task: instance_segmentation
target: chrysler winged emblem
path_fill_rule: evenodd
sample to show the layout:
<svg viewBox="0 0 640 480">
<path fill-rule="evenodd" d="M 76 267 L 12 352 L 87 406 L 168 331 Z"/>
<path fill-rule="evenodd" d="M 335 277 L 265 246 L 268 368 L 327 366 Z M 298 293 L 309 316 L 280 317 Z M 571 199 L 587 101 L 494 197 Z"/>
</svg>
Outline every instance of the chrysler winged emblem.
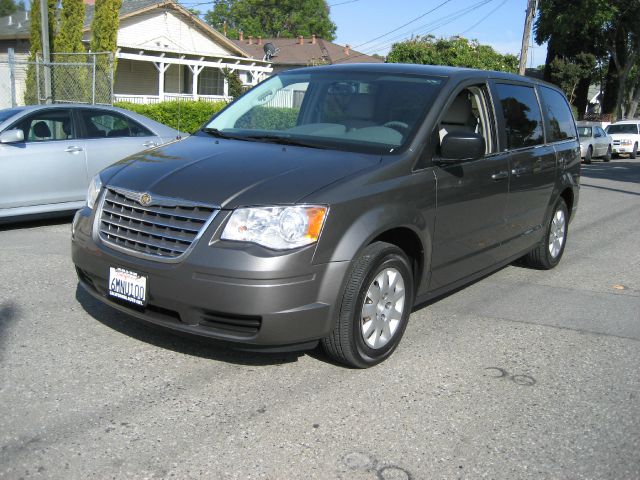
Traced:
<svg viewBox="0 0 640 480">
<path fill-rule="evenodd" d="M 150 204 L 152 200 L 151 195 L 148 193 L 143 193 L 140 197 L 139 202 L 141 205 L 146 206 Z"/>
</svg>

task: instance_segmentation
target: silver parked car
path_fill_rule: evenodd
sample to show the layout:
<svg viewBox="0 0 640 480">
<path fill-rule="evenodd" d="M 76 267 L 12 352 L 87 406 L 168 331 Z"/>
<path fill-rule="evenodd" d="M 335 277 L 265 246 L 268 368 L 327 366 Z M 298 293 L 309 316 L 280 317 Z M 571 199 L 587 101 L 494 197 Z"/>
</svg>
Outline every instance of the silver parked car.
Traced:
<svg viewBox="0 0 640 480">
<path fill-rule="evenodd" d="M 132 154 L 178 139 L 185 134 L 136 113 L 114 107 L 86 105 L 59 104 L 22 107 L 0 110 L 0 221 L 35 214 L 42 215 L 75 210 L 83 206 L 89 180 L 98 172 L 109 165 Z"/>
<path fill-rule="evenodd" d="M 577 125 L 580 140 L 581 156 L 586 164 L 590 164 L 593 158 L 597 157 L 601 158 L 604 162 L 609 162 L 612 156 L 613 140 L 600 126 L 596 125 L 579 122 Z"/>
</svg>

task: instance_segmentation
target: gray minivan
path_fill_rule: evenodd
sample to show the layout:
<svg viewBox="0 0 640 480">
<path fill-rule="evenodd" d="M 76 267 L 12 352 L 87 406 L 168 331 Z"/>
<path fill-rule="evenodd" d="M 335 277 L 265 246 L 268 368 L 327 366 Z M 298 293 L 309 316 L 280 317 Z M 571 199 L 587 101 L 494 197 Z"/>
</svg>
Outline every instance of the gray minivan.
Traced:
<svg viewBox="0 0 640 480">
<path fill-rule="evenodd" d="M 398 64 L 362 64 L 306 68 L 283 72 L 260 83 L 224 109 L 187 140 L 134 155 L 104 170 L 91 181 L 86 204 L 73 221 L 72 253 L 80 285 L 99 300 L 139 319 L 181 332 L 243 344 L 243 348 L 277 350 L 308 349 L 320 343 L 332 359 L 362 369 L 386 359 L 399 343 L 413 307 L 521 258 L 534 268 L 549 269 L 558 264 L 565 249 L 568 225 L 578 206 L 580 151 L 575 123 L 564 94 L 552 85 L 516 75 L 478 70 Z"/>
</svg>

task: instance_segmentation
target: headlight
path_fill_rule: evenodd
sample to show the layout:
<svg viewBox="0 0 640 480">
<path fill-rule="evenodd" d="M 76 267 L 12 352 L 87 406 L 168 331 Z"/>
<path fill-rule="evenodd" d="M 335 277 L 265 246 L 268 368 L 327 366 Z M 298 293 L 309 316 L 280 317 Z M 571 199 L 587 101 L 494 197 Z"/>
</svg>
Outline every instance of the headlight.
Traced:
<svg viewBox="0 0 640 480">
<path fill-rule="evenodd" d="M 88 188 L 86 201 L 88 208 L 93 209 L 96 200 L 99 194 L 102 187 L 102 182 L 100 176 L 96 174 L 91 181 Z"/>
<path fill-rule="evenodd" d="M 626 139 L 624 139 L 620 141 L 621 145 L 630 145 L 632 144 L 632 140 Z"/>
<path fill-rule="evenodd" d="M 281 207 L 265 207 L 241 208 L 234 211 L 224 229 L 221 238 L 225 240 L 252 242 L 272 249 L 283 250 L 300 247 L 316 242 L 322 229 L 327 212 L 327 208 L 323 206 L 285 206 Z"/>
</svg>

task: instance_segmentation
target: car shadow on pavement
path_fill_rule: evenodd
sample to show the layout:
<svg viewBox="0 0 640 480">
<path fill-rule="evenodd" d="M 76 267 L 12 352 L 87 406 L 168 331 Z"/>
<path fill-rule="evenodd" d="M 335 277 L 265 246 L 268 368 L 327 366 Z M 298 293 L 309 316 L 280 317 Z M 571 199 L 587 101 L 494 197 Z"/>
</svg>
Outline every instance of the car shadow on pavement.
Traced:
<svg viewBox="0 0 640 480">
<path fill-rule="evenodd" d="M 582 180 L 587 179 L 598 179 L 640 184 L 640 160 L 634 160 L 618 159 L 609 163 L 585 165 L 582 166 L 581 171 Z"/>
<path fill-rule="evenodd" d="M 45 217 L 40 216 L 38 217 L 23 217 L 16 219 L 12 217 L 8 218 L 0 219 L 0 232 L 5 231 L 51 226 L 70 224 L 73 218 L 74 212 L 66 214 L 61 214 L 57 213 L 55 216 Z"/>
<path fill-rule="evenodd" d="M 295 362 L 306 352 L 265 352 L 245 351 L 223 342 L 165 329 L 157 325 L 145 323 L 132 316 L 126 314 L 101 303 L 85 291 L 81 286 L 77 284 L 76 293 L 76 299 L 82 307 L 90 316 L 109 328 L 142 342 L 164 349 L 187 355 L 240 365 L 260 366 L 277 365 Z"/>
</svg>

